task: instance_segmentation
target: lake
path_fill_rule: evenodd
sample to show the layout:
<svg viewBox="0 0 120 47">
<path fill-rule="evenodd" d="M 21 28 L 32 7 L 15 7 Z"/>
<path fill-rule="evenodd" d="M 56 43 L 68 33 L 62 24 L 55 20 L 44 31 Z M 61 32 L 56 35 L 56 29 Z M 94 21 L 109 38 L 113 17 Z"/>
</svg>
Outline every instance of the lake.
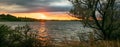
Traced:
<svg viewBox="0 0 120 47">
<path fill-rule="evenodd" d="M 68 38 L 70 40 L 78 40 L 79 38 L 77 36 L 78 33 L 83 33 L 90 32 L 93 30 L 91 28 L 83 27 L 83 26 L 80 21 L 43 21 L 45 22 L 41 21 L 43 22 L 0 22 L 0 24 L 4 24 L 10 26 L 12 27 L 10 28 L 13 28 L 19 25 L 19 26 L 23 26 L 27 24 L 32 28 L 34 29 L 32 30 L 36 30 L 39 31 L 41 35 L 46 36 L 46 35 L 51 36 L 51 37 L 56 39 L 57 40 L 62 40 L 64 38 Z"/>
</svg>

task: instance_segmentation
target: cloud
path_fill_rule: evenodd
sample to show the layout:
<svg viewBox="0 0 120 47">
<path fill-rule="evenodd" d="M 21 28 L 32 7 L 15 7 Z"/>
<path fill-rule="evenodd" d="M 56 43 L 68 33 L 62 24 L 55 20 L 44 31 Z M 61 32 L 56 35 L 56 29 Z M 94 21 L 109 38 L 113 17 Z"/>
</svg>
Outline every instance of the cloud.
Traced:
<svg viewBox="0 0 120 47">
<path fill-rule="evenodd" d="M 0 3 L 0 11 L 4 12 L 8 11 L 6 12 L 13 12 L 20 11 L 18 12 L 23 11 L 27 11 L 28 9 L 22 6 L 14 4 L 8 5 L 10 4 Z"/>
<path fill-rule="evenodd" d="M 56 2 L 50 3 L 50 6 L 65 6 L 63 7 L 67 6 L 71 6 L 71 3 L 68 1 L 63 1 L 59 2 Z"/>
<path fill-rule="evenodd" d="M 0 0 L 0 10 L 6 11 L 9 12 L 31 12 L 40 10 L 44 9 L 51 12 L 56 12 L 61 11 L 59 12 L 64 11 L 69 11 L 71 7 L 70 1 L 69 3 L 68 0 Z M 2 6 L 2 7 L 1 8 L 1 6 Z"/>
</svg>

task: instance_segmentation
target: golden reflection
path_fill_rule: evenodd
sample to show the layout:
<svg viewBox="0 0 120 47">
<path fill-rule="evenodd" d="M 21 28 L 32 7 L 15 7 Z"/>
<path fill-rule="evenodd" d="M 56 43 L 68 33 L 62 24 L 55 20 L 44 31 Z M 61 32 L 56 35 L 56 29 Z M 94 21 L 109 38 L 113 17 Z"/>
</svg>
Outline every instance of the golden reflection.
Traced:
<svg viewBox="0 0 120 47">
<path fill-rule="evenodd" d="M 40 40 L 42 45 L 45 46 L 46 46 L 49 39 L 48 36 L 48 34 L 45 23 L 44 21 L 41 21 L 40 24 L 39 37 Z"/>
</svg>

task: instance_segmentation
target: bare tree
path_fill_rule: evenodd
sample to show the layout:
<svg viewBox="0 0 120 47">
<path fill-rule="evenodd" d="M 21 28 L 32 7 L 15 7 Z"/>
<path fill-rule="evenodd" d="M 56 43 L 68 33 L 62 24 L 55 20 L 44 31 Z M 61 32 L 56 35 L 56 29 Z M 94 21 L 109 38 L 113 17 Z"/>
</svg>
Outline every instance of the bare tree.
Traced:
<svg viewBox="0 0 120 47">
<path fill-rule="evenodd" d="M 118 30 L 120 27 L 120 21 L 119 23 L 120 18 L 119 20 L 120 16 L 119 17 L 120 13 L 120 6 L 119 2 L 120 4 L 119 0 L 69 0 L 73 5 L 73 7 L 70 12 L 71 15 L 80 19 L 82 19 L 82 23 L 84 23 L 84 25 L 98 30 L 100 34 L 101 37 L 103 37 L 101 38 L 105 40 L 110 39 L 110 34 L 111 36 L 112 32 L 117 30 L 120 31 Z"/>
</svg>

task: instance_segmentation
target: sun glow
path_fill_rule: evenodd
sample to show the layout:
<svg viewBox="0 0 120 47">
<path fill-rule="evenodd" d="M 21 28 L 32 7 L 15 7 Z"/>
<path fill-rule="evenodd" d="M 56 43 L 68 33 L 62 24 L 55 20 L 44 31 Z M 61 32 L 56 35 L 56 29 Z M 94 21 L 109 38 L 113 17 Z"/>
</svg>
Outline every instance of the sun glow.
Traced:
<svg viewBox="0 0 120 47">
<path fill-rule="evenodd" d="M 76 18 L 68 15 L 69 14 L 61 13 L 56 13 L 58 14 L 54 13 L 55 14 L 51 13 L 8 13 L 11 14 L 14 16 L 19 17 L 25 17 L 32 18 L 39 19 L 52 20 L 80 20 Z"/>
<path fill-rule="evenodd" d="M 40 14 L 39 18 L 42 19 L 47 19 L 46 15 L 42 14 Z"/>
</svg>

